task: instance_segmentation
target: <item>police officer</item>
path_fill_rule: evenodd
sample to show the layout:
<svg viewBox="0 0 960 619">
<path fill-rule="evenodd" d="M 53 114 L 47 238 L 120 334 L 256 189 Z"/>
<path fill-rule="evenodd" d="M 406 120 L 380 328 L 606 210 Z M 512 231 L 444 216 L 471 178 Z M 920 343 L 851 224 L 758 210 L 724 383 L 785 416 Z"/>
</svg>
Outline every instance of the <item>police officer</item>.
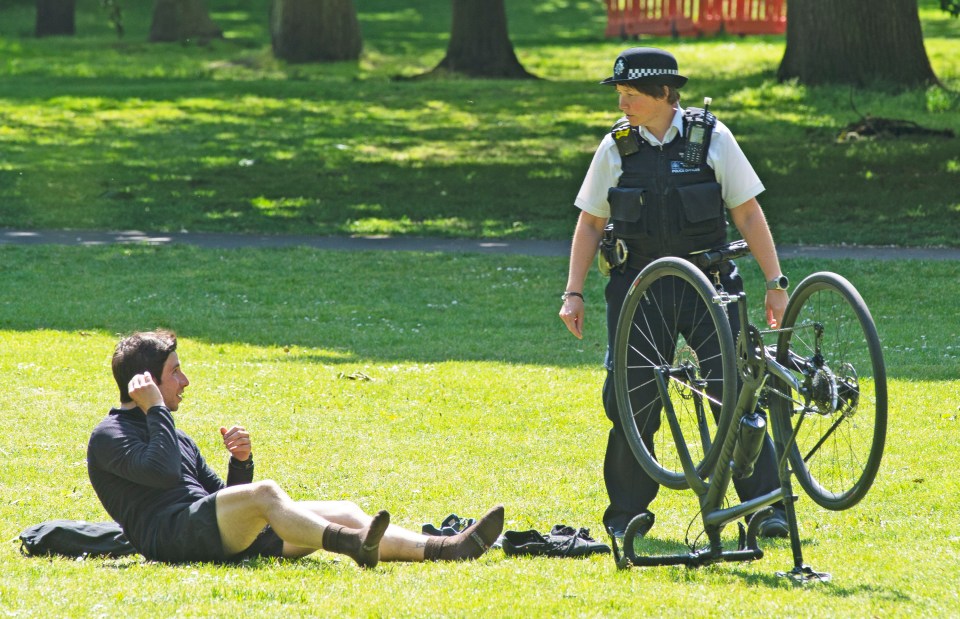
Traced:
<svg viewBox="0 0 960 619">
<path fill-rule="evenodd" d="M 615 86 L 623 116 L 599 145 L 574 204 L 581 210 L 573 237 L 567 283 L 559 316 L 572 334 L 582 339 L 584 324 L 584 283 L 609 220 L 627 247 L 628 263 L 612 270 L 606 289 L 608 343 L 603 401 L 606 414 L 612 423 L 604 463 L 604 474 L 609 500 L 602 522 L 620 537 L 633 516 L 647 512 L 659 485 L 647 475 L 633 456 L 621 427 L 613 385 L 612 350 L 619 311 L 630 284 L 645 265 L 662 256 L 682 256 L 724 244 L 726 235 L 725 211 L 749 246 L 768 282 L 765 301 L 767 322 L 774 328 L 781 322 L 788 297 L 772 236 L 756 196 L 765 189 L 728 128 L 716 119 L 699 165 L 684 159 L 688 141 L 685 135 L 685 112 L 679 105 L 681 87 L 687 82 L 672 54 L 656 48 L 636 47 L 623 51 L 615 61 L 613 75 L 600 83 Z M 780 487 L 772 441 L 767 436 L 752 476 L 733 482 L 742 501 Z M 766 537 L 786 537 L 788 532 L 782 506 L 777 505 L 774 516 L 767 519 L 759 534 Z M 698 223 L 690 227 L 679 214 L 684 205 L 681 192 L 697 201 Z M 721 284 L 730 294 L 742 291 L 742 282 L 734 266 L 721 274 Z M 736 336 L 740 328 L 733 311 L 730 322 Z"/>
</svg>

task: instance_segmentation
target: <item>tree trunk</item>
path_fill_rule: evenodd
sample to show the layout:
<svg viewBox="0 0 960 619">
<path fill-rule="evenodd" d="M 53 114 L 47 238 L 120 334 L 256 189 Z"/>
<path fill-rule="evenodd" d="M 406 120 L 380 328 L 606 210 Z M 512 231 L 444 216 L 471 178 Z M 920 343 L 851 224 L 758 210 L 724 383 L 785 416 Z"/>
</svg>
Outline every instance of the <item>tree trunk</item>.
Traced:
<svg viewBox="0 0 960 619">
<path fill-rule="evenodd" d="M 450 71 L 473 77 L 496 78 L 535 78 L 518 61 L 508 34 L 507 20 L 504 0 L 453 0 L 451 35 L 446 56 L 432 72 Z"/>
<path fill-rule="evenodd" d="M 778 71 L 778 79 L 782 81 L 795 78 L 805 84 L 839 83 L 860 86 L 878 82 L 910 87 L 939 83 L 930 64 L 924 47 L 916 0 L 790 0 L 787 4 L 787 28 L 785 53 Z"/>
<path fill-rule="evenodd" d="M 353 0 L 272 0 L 270 14 L 270 24 L 273 52 L 276 57 L 292 63 L 305 62 L 324 62 L 357 60 L 362 50 L 362 38 L 356 10 Z"/>
<path fill-rule="evenodd" d="M 210 19 L 204 0 L 156 0 L 152 20 L 149 41 L 154 42 L 173 42 L 194 39 L 206 40 L 222 37 L 222 30 Z"/>
<path fill-rule="evenodd" d="M 35 37 L 41 37 L 55 35 L 75 35 L 75 0 L 36 0 L 36 9 Z"/>
</svg>

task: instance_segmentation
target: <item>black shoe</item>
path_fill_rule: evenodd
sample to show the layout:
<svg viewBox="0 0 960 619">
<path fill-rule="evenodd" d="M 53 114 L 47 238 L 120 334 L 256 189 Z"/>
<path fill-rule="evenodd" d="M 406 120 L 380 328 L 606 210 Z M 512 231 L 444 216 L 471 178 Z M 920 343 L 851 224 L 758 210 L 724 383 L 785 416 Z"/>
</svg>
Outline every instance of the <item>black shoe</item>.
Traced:
<svg viewBox="0 0 960 619">
<path fill-rule="evenodd" d="M 474 524 L 476 520 L 472 518 L 461 518 L 454 514 L 449 514 L 441 523 L 439 528 L 432 524 L 428 523 L 422 525 L 422 534 L 432 536 L 443 536 L 447 537 L 457 535 L 468 527 Z"/>
<path fill-rule="evenodd" d="M 591 538 L 588 530 L 582 528 L 578 530 L 562 525 L 556 525 L 546 537 L 535 530 L 521 531 L 508 531 L 504 533 L 502 540 L 502 547 L 506 555 L 513 556 L 585 557 L 594 554 L 607 554 L 611 552 L 610 547 Z"/>
<path fill-rule="evenodd" d="M 774 508 L 773 513 L 760 522 L 759 527 L 759 536 L 763 538 L 785 538 L 789 537 L 789 529 L 784 509 L 779 508 Z"/>
<path fill-rule="evenodd" d="M 593 554 L 609 554 L 611 551 L 609 546 L 592 538 L 590 534 L 590 530 L 586 528 L 580 528 L 576 530 L 572 527 L 560 524 L 553 527 L 549 533 L 548 538 L 554 538 L 571 537 L 575 538 L 575 543 L 573 549 L 573 554 L 568 554 L 564 556 L 587 556 Z"/>
</svg>

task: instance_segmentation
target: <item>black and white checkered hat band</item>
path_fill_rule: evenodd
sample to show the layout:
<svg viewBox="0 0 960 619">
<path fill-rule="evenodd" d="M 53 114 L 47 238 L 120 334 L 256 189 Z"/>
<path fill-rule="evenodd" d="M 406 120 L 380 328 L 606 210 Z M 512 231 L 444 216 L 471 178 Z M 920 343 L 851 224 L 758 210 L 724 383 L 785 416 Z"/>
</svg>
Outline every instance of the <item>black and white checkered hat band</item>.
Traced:
<svg viewBox="0 0 960 619">
<path fill-rule="evenodd" d="M 617 58 L 613 68 L 613 76 L 603 80 L 601 84 L 608 84 L 632 81 L 649 81 L 666 84 L 679 88 L 688 80 L 679 73 L 676 61 L 670 53 L 653 48 L 639 47 L 628 49 Z"/>
<path fill-rule="evenodd" d="M 677 75 L 679 70 L 663 69 L 627 69 L 627 79 L 631 80 L 654 76 L 665 75 Z"/>
</svg>

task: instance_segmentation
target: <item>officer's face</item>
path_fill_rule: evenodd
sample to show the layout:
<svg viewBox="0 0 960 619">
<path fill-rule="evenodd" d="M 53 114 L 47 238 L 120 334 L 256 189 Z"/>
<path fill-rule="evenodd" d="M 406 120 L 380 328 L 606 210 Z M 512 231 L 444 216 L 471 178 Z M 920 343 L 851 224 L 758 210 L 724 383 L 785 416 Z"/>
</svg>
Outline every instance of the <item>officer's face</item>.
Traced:
<svg viewBox="0 0 960 619">
<path fill-rule="evenodd" d="M 627 117 L 631 126 L 649 126 L 666 113 L 672 113 L 673 106 L 664 99 L 656 99 L 640 92 L 630 86 L 619 84 L 615 87 L 619 96 L 619 108 Z"/>
</svg>

